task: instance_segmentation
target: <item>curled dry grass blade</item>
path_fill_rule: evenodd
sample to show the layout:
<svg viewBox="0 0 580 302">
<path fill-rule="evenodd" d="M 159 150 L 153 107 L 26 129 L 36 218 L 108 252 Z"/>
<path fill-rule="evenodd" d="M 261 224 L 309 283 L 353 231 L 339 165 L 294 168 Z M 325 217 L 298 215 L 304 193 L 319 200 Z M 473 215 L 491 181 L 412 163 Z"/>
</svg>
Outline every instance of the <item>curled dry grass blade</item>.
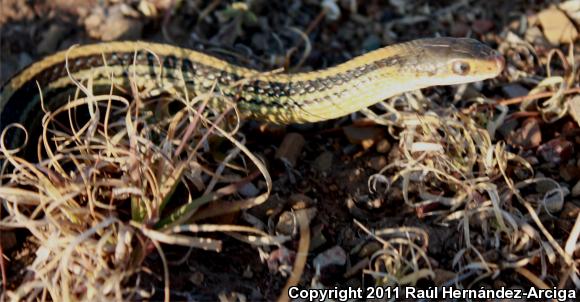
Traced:
<svg viewBox="0 0 580 302">
<path fill-rule="evenodd" d="M 9 151 L 4 143 L 15 129 L 25 129 L 13 124 L 3 131 L 0 158 L 2 165 L 0 196 L 5 211 L 1 218 L 0 229 L 25 228 L 31 235 L 28 240 L 38 247 L 32 264 L 26 268 L 22 282 L 5 292 L 4 296 L 13 300 L 49 299 L 58 301 L 75 300 L 120 300 L 146 298 L 148 289 L 140 287 L 141 274 L 148 270 L 142 266 L 148 254 L 157 250 L 163 262 L 165 299 L 169 298 L 169 268 L 163 252 L 163 244 L 176 244 L 217 251 L 221 249 L 222 241 L 212 238 L 212 233 L 221 232 L 257 246 L 279 244 L 288 238 L 271 236 L 259 230 L 247 226 L 195 224 L 199 217 L 214 217 L 222 213 L 200 208 L 213 202 L 226 203 L 234 210 L 246 209 L 265 201 L 270 193 L 272 182 L 263 163 L 244 146 L 242 134 L 237 133 L 239 118 L 229 118 L 237 111 L 217 91 L 189 98 L 186 91 L 173 90 L 169 95 L 148 96 L 146 91 L 139 91 L 135 82 L 131 80 L 131 98 L 115 94 L 112 85 L 108 94 L 100 94 L 92 78 L 74 80 L 78 88 L 77 97 L 51 111 L 44 111 L 37 163 L 32 163 L 19 156 L 20 147 Z M 240 186 L 261 176 L 267 181 L 263 193 L 253 198 L 237 200 L 236 194 Z M 229 142 L 229 150 L 213 150 L 209 143 L 210 139 Z M 223 160 L 216 160 L 218 151 L 230 154 Z M 175 75 L 183 82 L 177 87 L 185 87 L 182 75 Z M 25 132 L 26 138 L 33 133 Z"/>
<path fill-rule="evenodd" d="M 382 244 L 382 248 L 375 252 L 370 258 L 368 269 L 363 270 L 363 273 L 372 276 L 375 281 L 375 286 L 415 286 L 419 280 L 427 278 L 433 278 L 435 274 L 431 267 L 427 254 L 428 238 L 428 234 L 422 229 L 411 227 L 390 228 L 371 231 L 369 230 L 359 222 L 355 220 L 355 224 L 372 238 Z"/>
<path fill-rule="evenodd" d="M 505 272 L 511 273 L 514 269 L 533 283 L 544 279 L 555 271 L 559 271 L 563 278 L 579 285 L 578 261 L 574 259 L 572 246 L 576 246 L 577 238 L 571 236 L 566 247 L 552 235 L 546 225 L 553 225 L 549 204 L 563 204 L 568 191 L 557 182 L 548 178 L 535 176 L 534 167 L 524 158 L 510 151 L 504 142 L 495 139 L 495 132 L 509 117 L 507 103 L 499 103 L 480 97 L 464 101 L 476 103 L 477 110 L 460 111 L 453 107 L 442 107 L 416 93 L 409 93 L 383 102 L 379 108 L 386 112 L 380 115 L 370 110 L 363 111 L 371 119 L 389 127 L 389 131 L 399 138 L 399 155 L 378 173 L 369 179 L 369 191 L 387 196 L 394 187 L 401 188 L 406 204 L 415 208 L 418 216 L 430 219 L 461 231 L 461 239 L 458 244 L 453 263 L 457 275 L 449 281 L 451 285 L 469 279 L 467 286 L 474 286 L 481 278 L 496 277 Z M 537 110 L 548 123 L 562 118 L 567 112 L 566 100 L 574 96 L 567 93 L 578 74 L 572 46 L 568 57 L 556 50 L 548 55 L 548 77 L 541 81 L 529 95 L 540 94 L 547 91 L 554 91 L 548 99 L 538 104 L 536 98 L 525 99 L 519 110 Z M 384 273 L 384 268 L 375 267 L 367 271 L 374 276 L 387 276 L 388 282 L 400 284 L 402 278 Z M 552 76 L 551 61 L 559 57 L 564 68 L 563 77 Z M 550 285 L 563 287 L 565 283 Z M 410 108 L 418 113 L 409 113 Z"/>
</svg>

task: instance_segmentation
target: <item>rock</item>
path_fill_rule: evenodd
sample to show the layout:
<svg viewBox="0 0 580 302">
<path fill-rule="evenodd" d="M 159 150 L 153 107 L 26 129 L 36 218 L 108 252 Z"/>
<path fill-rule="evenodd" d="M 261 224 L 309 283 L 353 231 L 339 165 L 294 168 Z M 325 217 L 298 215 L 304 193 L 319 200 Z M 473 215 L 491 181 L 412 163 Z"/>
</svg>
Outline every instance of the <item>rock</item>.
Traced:
<svg viewBox="0 0 580 302">
<path fill-rule="evenodd" d="M 276 231 L 281 234 L 290 236 L 294 234 L 298 227 L 296 224 L 297 221 L 294 213 L 289 211 L 284 211 L 280 216 L 276 225 Z M 316 208 L 307 208 L 309 209 L 298 210 L 295 212 L 301 211 L 305 211 L 308 222 L 309 222 L 316 216 L 317 212 Z"/>
<path fill-rule="evenodd" d="M 325 236 L 322 232 L 322 231 L 324 227 L 322 224 L 319 224 L 313 227 L 312 226 L 311 235 L 312 233 L 309 249 L 311 251 L 313 251 L 317 249 L 327 243 L 327 240 Z"/>
<path fill-rule="evenodd" d="M 318 267 L 322 270 L 331 266 L 344 266 L 346 263 L 346 258 L 347 256 L 345 251 L 339 246 L 335 246 L 331 248 L 316 256 L 313 260 L 313 264 L 314 268 Z"/>
<path fill-rule="evenodd" d="M 549 42 L 553 45 L 556 46 L 563 43 L 570 43 L 575 41 L 579 35 L 574 25 L 565 13 L 558 9 L 553 7 L 541 11 L 538 15 L 539 21 L 543 28 L 544 34 Z"/>
<path fill-rule="evenodd" d="M 529 91 L 529 90 L 518 84 L 510 84 L 502 86 L 502 91 L 506 97 L 511 98 L 513 98 L 528 95 Z"/>
<path fill-rule="evenodd" d="M 580 1 L 578 0 L 568 0 L 570 1 L 565 1 L 557 6 L 566 13 L 572 20 L 576 22 L 576 24 L 580 24 Z"/>
<path fill-rule="evenodd" d="M 450 35 L 453 37 L 466 37 L 469 31 L 469 26 L 463 22 L 457 21 L 459 22 L 453 22 L 451 25 L 450 31 Z"/>
<path fill-rule="evenodd" d="M 369 258 L 365 258 L 363 259 L 362 259 L 356 263 L 351 267 L 347 270 L 343 276 L 346 278 L 350 278 L 350 277 L 354 276 L 367 267 L 370 261 Z M 361 286 L 356 286 L 359 287 Z"/>
<path fill-rule="evenodd" d="M 68 32 L 67 28 L 64 27 L 58 24 L 52 24 L 49 28 L 44 34 L 42 39 L 38 45 L 38 52 L 41 54 L 45 54 L 52 53 L 56 51 L 60 42 Z"/>
<path fill-rule="evenodd" d="M 151 1 L 146 1 L 152 3 L 155 7 L 157 9 L 161 11 L 165 11 L 171 8 L 172 8 L 173 5 L 175 5 L 173 0 L 155 0 Z"/>
<path fill-rule="evenodd" d="M 575 95 L 572 99 L 568 101 L 569 110 L 570 114 L 579 126 L 580 124 L 580 95 Z"/>
<path fill-rule="evenodd" d="M 513 119 L 508 119 L 510 120 L 506 120 L 502 125 L 501 124 L 497 131 L 506 139 L 513 135 L 512 133 L 514 132 L 516 128 L 519 124 L 517 120 Z"/>
<path fill-rule="evenodd" d="M 578 215 L 580 215 L 580 207 L 572 202 L 569 201 L 564 203 L 564 207 L 559 216 L 562 219 L 566 219 L 575 220 Z"/>
<path fill-rule="evenodd" d="M 379 153 L 387 154 L 390 151 L 391 147 L 391 143 L 386 139 L 382 139 L 378 141 L 376 145 L 376 151 Z"/>
<path fill-rule="evenodd" d="M 75 0 L 54 0 L 45 2 L 50 8 L 56 12 L 61 16 L 75 16 L 79 15 L 82 16 L 83 11 L 90 9 L 98 5 L 103 5 L 102 1 L 96 0 L 85 0 L 81 1 Z"/>
<path fill-rule="evenodd" d="M 259 189 L 252 183 L 250 182 L 245 184 L 239 189 L 239 193 L 246 198 L 253 197 L 257 196 L 260 192 Z"/>
<path fill-rule="evenodd" d="M 527 118 L 523 123 L 521 127 L 519 128 L 508 137 L 508 142 L 511 144 L 522 147 L 524 149 L 532 149 L 537 147 L 541 144 L 542 140 L 542 136 L 540 128 L 539 121 L 537 118 Z"/>
<path fill-rule="evenodd" d="M 383 132 L 381 128 L 375 127 L 363 127 L 351 126 L 347 126 L 343 128 L 343 130 L 345 135 L 351 144 L 359 144 L 366 150 L 373 146 L 375 143 L 383 137 Z"/>
<path fill-rule="evenodd" d="M 578 179 L 580 178 L 580 169 L 578 166 L 574 165 L 567 165 L 560 168 L 560 176 L 564 181 L 569 182 L 573 180 Z"/>
<path fill-rule="evenodd" d="M 125 16 L 123 12 L 123 6 L 119 5 L 115 5 L 108 8 L 106 11 L 98 7 L 86 18 L 84 23 L 85 29 L 91 38 L 107 41 L 124 39 L 133 40 L 141 38 L 142 34 L 143 24 L 141 20 Z"/>
<path fill-rule="evenodd" d="M 91 13 L 91 14 L 84 19 L 84 24 L 85 30 L 90 37 L 98 40 L 101 36 L 100 29 L 101 24 L 104 22 L 105 15 L 104 17 L 104 11 L 101 7 L 96 7 Z"/>
<path fill-rule="evenodd" d="M 569 201 L 565 202 L 562 210 L 559 215 L 559 219 L 556 219 L 556 223 L 559 229 L 566 231 L 564 232 L 568 232 L 572 229 L 576 219 L 580 213 L 580 208 L 577 204 L 578 200 L 574 201 Z"/>
<path fill-rule="evenodd" d="M 272 251 L 267 259 L 267 265 L 270 272 L 277 272 L 281 267 L 286 266 L 291 266 L 292 261 L 295 257 L 296 253 L 290 250 L 283 246 L 282 246 L 277 249 Z"/>
<path fill-rule="evenodd" d="M 280 198 L 277 194 L 273 194 L 263 203 L 253 207 L 248 210 L 250 214 L 257 217 L 262 220 L 266 220 L 271 216 L 275 216 L 282 212 L 287 202 L 287 199 Z"/>
<path fill-rule="evenodd" d="M 375 50 L 381 47 L 382 40 L 381 42 L 381 40 L 377 35 L 371 34 L 362 42 L 363 49 L 367 51 L 370 51 Z"/>
<path fill-rule="evenodd" d="M 573 197 L 579 197 L 580 195 L 580 181 L 578 181 L 573 187 L 571 191 L 572 198 Z"/>
<path fill-rule="evenodd" d="M 326 151 L 322 153 L 315 159 L 315 160 L 313 165 L 316 170 L 320 172 L 327 172 L 331 169 L 333 161 L 333 155 L 330 151 Z"/>
<path fill-rule="evenodd" d="M 473 31 L 481 35 L 485 34 L 490 31 L 494 27 L 494 23 L 492 20 L 486 19 L 478 19 L 473 22 L 471 27 Z"/>
<path fill-rule="evenodd" d="M 303 194 L 294 194 L 289 197 L 289 201 L 292 208 L 296 210 L 300 210 L 315 206 L 316 202 L 311 198 Z"/>
<path fill-rule="evenodd" d="M 567 137 L 576 136 L 574 135 L 580 134 L 580 128 L 579 130 L 578 124 L 572 121 L 565 121 L 561 128 L 561 132 L 562 136 Z"/>
<path fill-rule="evenodd" d="M 267 136 L 275 138 L 283 138 L 285 135 L 287 130 L 285 126 L 266 123 L 259 123 L 255 121 L 248 121 L 249 127 L 253 131 L 257 131 L 261 137 L 265 137 Z"/>
<path fill-rule="evenodd" d="M 294 234 L 295 226 L 296 226 L 295 221 L 295 217 L 293 213 L 288 211 L 284 211 L 280 216 L 276 225 L 276 231 L 284 235 L 290 235 Z"/>
<path fill-rule="evenodd" d="M 254 275 L 252 269 L 250 265 L 248 265 L 244 271 L 242 275 L 244 278 L 249 279 L 253 277 Z"/>
<path fill-rule="evenodd" d="M 143 25 L 141 21 L 137 19 L 129 18 L 118 14 L 114 16 L 116 17 L 108 18 L 101 30 L 102 34 L 101 39 L 104 41 L 120 40 L 124 39 L 129 40 L 134 40 L 142 37 L 142 33 Z"/>
<path fill-rule="evenodd" d="M 358 253 L 359 258 L 371 257 L 374 253 L 382 248 L 382 244 L 376 241 L 370 241 L 363 246 Z"/>
<path fill-rule="evenodd" d="M 203 282 L 205 278 L 204 274 L 198 271 L 195 271 L 190 275 L 189 280 L 191 282 L 195 285 L 199 287 L 203 285 Z"/>
<path fill-rule="evenodd" d="M 379 171 L 387 165 L 387 160 L 385 156 L 374 156 L 367 162 L 367 166 L 376 171 Z"/>
<path fill-rule="evenodd" d="M 12 231 L 7 230 L 4 230 L 0 231 L 0 240 L 2 243 L 2 248 L 4 252 L 10 251 L 15 247 L 17 243 L 16 234 Z"/>
<path fill-rule="evenodd" d="M 554 164 L 559 164 L 564 161 L 568 160 L 574 152 L 574 148 L 572 142 L 566 140 L 562 138 L 555 138 L 543 144 L 539 147 L 537 151 L 540 156 L 547 162 Z"/>
<path fill-rule="evenodd" d="M 564 198 L 561 198 L 560 194 L 547 194 L 543 200 L 543 204 L 544 204 L 546 210 L 550 213 L 555 213 L 561 211 L 563 207 L 564 203 Z M 568 195 L 564 192 L 564 196 Z"/>
<path fill-rule="evenodd" d="M 438 287 L 440 287 L 446 284 L 457 276 L 457 273 L 456 273 L 442 269 L 434 269 L 433 271 L 435 275 L 434 279 L 433 280 L 434 284 Z"/>
<path fill-rule="evenodd" d="M 538 26 L 532 26 L 534 27 L 529 27 L 525 32 L 525 40 L 533 45 L 537 45 L 542 47 L 547 48 L 551 47 L 549 42 L 542 31 Z"/>
<path fill-rule="evenodd" d="M 298 156 L 300 155 L 305 143 L 305 139 L 301 134 L 295 133 L 288 133 L 284 138 L 281 144 L 276 153 L 275 158 L 283 161 L 287 163 L 292 167 L 294 167 L 297 161 Z"/>
</svg>

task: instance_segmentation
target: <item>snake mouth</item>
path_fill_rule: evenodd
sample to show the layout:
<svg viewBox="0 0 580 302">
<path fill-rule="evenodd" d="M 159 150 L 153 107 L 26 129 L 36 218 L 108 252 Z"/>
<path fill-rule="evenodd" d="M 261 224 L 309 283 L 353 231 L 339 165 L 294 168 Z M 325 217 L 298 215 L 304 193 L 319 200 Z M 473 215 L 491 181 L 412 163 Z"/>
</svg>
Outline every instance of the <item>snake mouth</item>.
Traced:
<svg viewBox="0 0 580 302">
<path fill-rule="evenodd" d="M 494 60 L 496 64 L 498 70 L 498 74 L 502 72 L 505 67 L 505 60 L 502 54 L 496 51 L 494 51 L 494 55 L 492 56 L 492 60 Z"/>
</svg>

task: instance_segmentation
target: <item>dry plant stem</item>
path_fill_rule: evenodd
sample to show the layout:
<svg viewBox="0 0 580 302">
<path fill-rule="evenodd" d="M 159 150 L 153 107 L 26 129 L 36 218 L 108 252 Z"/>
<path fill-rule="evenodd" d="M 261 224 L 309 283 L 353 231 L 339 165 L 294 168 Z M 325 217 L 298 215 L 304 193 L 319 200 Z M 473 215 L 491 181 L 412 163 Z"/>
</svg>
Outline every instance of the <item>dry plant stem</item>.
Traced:
<svg viewBox="0 0 580 302">
<path fill-rule="evenodd" d="M 0 266 L 2 281 L 2 288 L 4 293 L 6 293 L 7 289 L 6 287 L 7 279 L 5 265 L 3 249 L 1 241 L 0 243 Z M 0 229 L 0 237 L 1 237 L 3 230 Z M 1 213 L 1 205 L 0 207 L 0 215 Z"/>
<path fill-rule="evenodd" d="M 222 1 L 223 0 L 213 0 L 199 15 L 198 19 L 197 17 L 197 22 L 195 27 L 196 31 L 199 30 L 199 26 L 204 19 L 213 11 L 215 10 Z"/>
<path fill-rule="evenodd" d="M 544 92 L 542 93 L 541 93 L 512 98 L 510 99 L 498 100 L 495 104 L 502 105 L 513 105 L 521 103 L 525 101 L 529 101 L 534 100 L 551 97 L 552 96 L 558 92 Z M 565 96 L 566 95 L 580 93 L 580 87 L 574 87 L 568 89 L 563 92 Z"/>
<path fill-rule="evenodd" d="M 550 289 L 550 288 L 544 281 L 539 278 L 534 274 L 525 268 L 524 267 L 520 267 L 515 269 L 517 273 L 518 273 L 524 277 L 537 287 L 540 289 Z M 551 300 L 555 302 L 557 300 Z"/>
<path fill-rule="evenodd" d="M 509 115 L 505 118 L 506 121 L 514 119 L 525 118 L 532 117 L 536 117 L 540 116 L 540 113 L 538 112 L 525 112 L 519 111 Z"/>
<path fill-rule="evenodd" d="M 293 267 L 294 267 L 290 277 L 287 282 L 279 297 L 278 298 L 278 302 L 285 302 L 289 301 L 288 291 L 290 287 L 295 286 L 298 284 L 303 273 L 304 268 L 306 264 L 310 242 L 310 228 L 309 221 L 306 215 L 306 211 L 297 211 L 296 214 L 298 223 L 300 227 L 300 239 L 298 247 L 298 251 Z"/>
<path fill-rule="evenodd" d="M 170 2 L 166 11 L 163 15 L 161 27 L 161 31 L 163 36 L 165 39 L 174 43 L 174 41 L 171 37 L 168 31 L 168 27 L 170 19 L 173 15 L 173 12 L 175 8 L 176 4 L 176 0 L 170 0 Z"/>
<path fill-rule="evenodd" d="M 556 48 L 557 49 L 553 49 L 548 53 L 547 58 L 547 62 L 551 62 L 551 59 L 554 54 L 558 55 L 559 58 L 563 65 L 564 69 L 564 74 L 568 76 L 572 70 L 570 64 L 567 59 L 566 57 L 561 50 Z M 549 78 L 551 76 L 550 71 L 549 65 L 547 69 L 548 74 L 547 74 Z"/>
<path fill-rule="evenodd" d="M 285 69 L 288 70 L 290 69 L 290 59 L 293 55 L 303 43 L 308 42 L 308 36 L 320 23 L 323 19 L 327 13 L 328 8 L 324 8 L 317 16 L 309 25 L 305 31 L 301 35 L 305 38 L 300 40 L 297 44 L 287 51 L 285 62 Z M 299 68 L 305 60 L 304 56 L 300 61 L 294 68 Z M 310 52 L 307 51 L 306 55 Z"/>
</svg>

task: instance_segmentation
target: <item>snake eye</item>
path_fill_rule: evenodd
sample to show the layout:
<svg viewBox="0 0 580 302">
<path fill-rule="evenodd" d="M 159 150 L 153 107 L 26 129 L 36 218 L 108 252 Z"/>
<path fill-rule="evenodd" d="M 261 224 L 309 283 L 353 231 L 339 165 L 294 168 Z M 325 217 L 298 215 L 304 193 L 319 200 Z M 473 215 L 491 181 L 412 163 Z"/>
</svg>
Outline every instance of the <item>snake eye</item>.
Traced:
<svg viewBox="0 0 580 302">
<path fill-rule="evenodd" d="M 462 75 L 466 75 L 470 70 L 470 65 L 467 63 L 463 61 L 457 61 L 453 63 L 452 68 L 452 69 L 455 74 Z"/>
</svg>

